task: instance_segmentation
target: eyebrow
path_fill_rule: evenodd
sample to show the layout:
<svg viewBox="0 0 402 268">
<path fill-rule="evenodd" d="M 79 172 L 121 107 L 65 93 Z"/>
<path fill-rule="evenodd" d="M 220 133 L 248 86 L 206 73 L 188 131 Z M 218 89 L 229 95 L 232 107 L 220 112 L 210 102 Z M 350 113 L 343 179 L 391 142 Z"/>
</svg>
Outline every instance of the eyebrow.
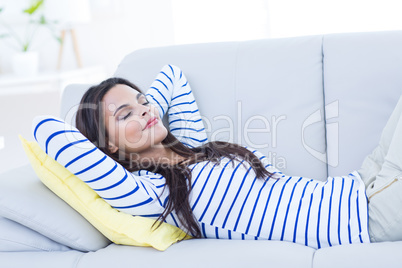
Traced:
<svg viewBox="0 0 402 268">
<path fill-rule="evenodd" d="M 114 117 L 118 111 L 125 108 L 126 107 L 130 105 L 128 104 L 124 104 L 120 106 L 115 110 L 115 111 L 113 115 Z M 146 96 L 142 93 L 140 91 L 136 96 L 137 101 L 141 96 Z"/>
<path fill-rule="evenodd" d="M 130 105 L 128 104 L 124 104 L 120 106 L 119 106 L 115 111 L 113 115 L 114 117 L 118 111 Z"/>
</svg>

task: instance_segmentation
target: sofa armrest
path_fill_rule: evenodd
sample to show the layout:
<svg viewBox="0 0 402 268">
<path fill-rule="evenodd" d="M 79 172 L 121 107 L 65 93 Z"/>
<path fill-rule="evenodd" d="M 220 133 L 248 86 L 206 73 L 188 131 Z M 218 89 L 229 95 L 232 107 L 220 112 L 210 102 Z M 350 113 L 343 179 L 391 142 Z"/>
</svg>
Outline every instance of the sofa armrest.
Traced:
<svg viewBox="0 0 402 268">
<path fill-rule="evenodd" d="M 108 245 L 111 242 L 107 239 L 77 212 L 66 203 L 47 188 L 37 177 L 30 165 L 27 165 L 20 168 L 10 170 L 0 175 L 0 216 L 4 217 L 19 223 L 61 244 L 80 251 L 95 251 Z"/>
<path fill-rule="evenodd" d="M 71 250 L 72 251 L 58 252 L 0 252 L 1 267 L 6 267 L 23 268 L 27 267 L 34 268 L 69 268 L 76 267 L 80 259 L 85 253 L 77 251 Z"/>
<path fill-rule="evenodd" d="M 30 251 L 66 251 L 71 249 L 54 241 L 29 228 L 18 223 L 8 219 L 0 216 L 0 252 L 8 252 L 15 251 L 13 252 Z"/>
<path fill-rule="evenodd" d="M 63 90 L 60 114 L 60 118 L 61 118 L 66 122 L 71 125 L 75 126 L 75 115 L 77 111 L 78 105 L 83 95 L 91 85 L 92 84 L 70 84 Z"/>
</svg>

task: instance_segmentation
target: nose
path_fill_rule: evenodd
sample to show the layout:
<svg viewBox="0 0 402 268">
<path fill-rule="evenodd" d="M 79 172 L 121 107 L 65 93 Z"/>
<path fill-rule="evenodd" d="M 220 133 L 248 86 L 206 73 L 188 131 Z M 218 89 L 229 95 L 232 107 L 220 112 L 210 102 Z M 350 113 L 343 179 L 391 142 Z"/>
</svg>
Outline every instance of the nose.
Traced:
<svg viewBox="0 0 402 268">
<path fill-rule="evenodd" d="M 148 113 L 150 113 L 151 109 L 152 108 L 145 106 L 141 106 L 145 108 L 141 111 L 141 116 L 143 117 Z"/>
</svg>

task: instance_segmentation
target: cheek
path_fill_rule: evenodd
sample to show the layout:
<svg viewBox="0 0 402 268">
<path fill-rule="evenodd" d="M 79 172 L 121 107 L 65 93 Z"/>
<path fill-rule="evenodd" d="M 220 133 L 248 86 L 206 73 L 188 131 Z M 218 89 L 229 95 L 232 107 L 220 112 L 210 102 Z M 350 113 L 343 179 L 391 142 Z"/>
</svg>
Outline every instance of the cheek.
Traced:
<svg viewBox="0 0 402 268">
<path fill-rule="evenodd" d="M 122 138 L 130 143 L 135 143 L 139 142 L 141 138 L 143 133 L 141 124 L 139 122 L 135 121 L 130 121 L 124 126 L 124 130 L 123 128 L 120 133 L 124 135 L 125 136 L 120 138 Z"/>
<path fill-rule="evenodd" d="M 128 150 L 132 152 L 139 152 L 144 150 L 148 148 L 154 144 L 159 144 L 166 136 L 168 132 L 161 120 L 157 124 L 150 128 L 143 130 L 143 126 L 139 122 L 135 120 L 129 121 L 123 124 L 121 124 L 117 127 L 116 136 L 118 141 L 119 141 L 117 146 L 121 149 Z M 155 106 L 151 106 L 151 113 L 160 118 L 158 111 Z"/>
</svg>

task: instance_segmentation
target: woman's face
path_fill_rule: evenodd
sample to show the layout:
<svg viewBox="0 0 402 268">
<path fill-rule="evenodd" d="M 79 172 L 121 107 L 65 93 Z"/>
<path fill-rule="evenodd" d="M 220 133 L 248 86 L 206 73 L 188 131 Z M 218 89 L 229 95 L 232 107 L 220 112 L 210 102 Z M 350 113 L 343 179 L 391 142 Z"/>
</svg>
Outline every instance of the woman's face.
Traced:
<svg viewBox="0 0 402 268">
<path fill-rule="evenodd" d="M 143 153 L 151 149 L 156 145 L 160 145 L 167 135 L 167 130 L 164 126 L 157 110 L 153 105 L 149 104 L 145 96 L 129 86 L 122 84 L 117 84 L 106 93 L 102 100 L 104 104 L 106 130 L 109 136 L 109 150 L 114 154 L 118 149 L 127 154 L 134 153 Z"/>
</svg>

